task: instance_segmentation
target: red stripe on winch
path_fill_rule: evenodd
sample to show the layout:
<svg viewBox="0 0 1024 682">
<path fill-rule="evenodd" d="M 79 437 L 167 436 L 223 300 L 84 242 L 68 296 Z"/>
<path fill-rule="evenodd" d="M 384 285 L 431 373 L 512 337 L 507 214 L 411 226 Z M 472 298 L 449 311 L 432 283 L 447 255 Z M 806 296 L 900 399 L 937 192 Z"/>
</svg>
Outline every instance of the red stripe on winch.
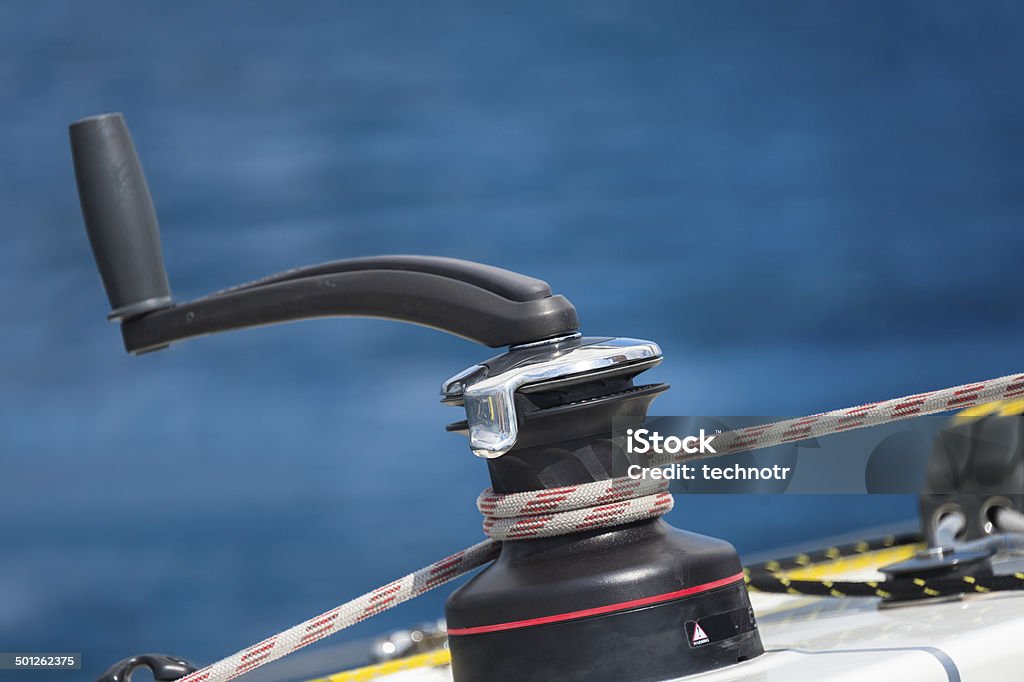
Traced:
<svg viewBox="0 0 1024 682">
<path fill-rule="evenodd" d="M 517 629 L 560 622 L 621 611 L 664 602 L 687 596 L 695 595 L 732 584 L 743 582 L 743 572 L 729 577 L 668 593 L 592 608 L 548 616 L 496 624 L 462 628 L 448 628 L 448 635 L 454 636 L 480 634 Z"/>
</svg>

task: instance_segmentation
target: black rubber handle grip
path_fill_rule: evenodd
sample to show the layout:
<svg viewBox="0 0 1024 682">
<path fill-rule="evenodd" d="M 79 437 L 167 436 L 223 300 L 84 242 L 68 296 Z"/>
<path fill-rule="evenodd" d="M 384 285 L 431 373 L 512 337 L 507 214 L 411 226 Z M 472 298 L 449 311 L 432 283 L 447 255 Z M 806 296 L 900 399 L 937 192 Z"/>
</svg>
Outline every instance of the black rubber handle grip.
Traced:
<svg viewBox="0 0 1024 682">
<path fill-rule="evenodd" d="M 111 305 L 110 319 L 127 319 L 171 304 L 170 290 L 163 263 L 157 219 L 143 172 L 131 138 L 121 113 L 111 113 L 83 119 L 69 126 L 70 140 L 81 208 L 96 262 Z"/>
<path fill-rule="evenodd" d="M 493 347 L 543 340 L 575 332 L 579 326 L 574 306 L 562 296 L 553 296 L 546 282 L 513 272 L 462 260 L 425 256 L 386 256 L 346 260 L 291 270 L 180 305 L 172 302 L 162 258 L 157 221 L 143 172 L 122 115 L 106 114 L 72 123 L 70 137 L 82 209 L 93 250 L 112 308 L 110 318 L 120 320 L 127 350 L 138 353 L 160 349 L 175 341 L 228 330 L 317 317 L 352 316 L 390 319 L 428 326 Z"/>
</svg>

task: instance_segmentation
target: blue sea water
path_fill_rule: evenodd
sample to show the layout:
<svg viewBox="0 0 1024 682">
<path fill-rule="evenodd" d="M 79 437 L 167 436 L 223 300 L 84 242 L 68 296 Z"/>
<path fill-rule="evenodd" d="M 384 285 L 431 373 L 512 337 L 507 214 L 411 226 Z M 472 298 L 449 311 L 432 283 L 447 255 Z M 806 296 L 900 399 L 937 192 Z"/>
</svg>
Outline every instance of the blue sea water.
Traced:
<svg viewBox="0 0 1024 682">
<path fill-rule="evenodd" d="M 122 353 L 81 227 L 66 138 L 68 122 L 107 110 L 126 112 L 158 207 L 171 286 L 181 300 L 295 265 L 377 253 L 430 253 L 478 260 L 544 278 L 575 302 L 587 333 L 646 337 L 660 342 L 667 360 L 649 375 L 674 387 L 655 404 L 657 414 L 802 414 L 1020 371 L 1024 110 L 1020 53 L 1024 8 L 1015 3 L 887 2 L 464 2 L 62 2 L 0 4 L 0 601 L 0 651 L 80 651 L 85 670 L 23 679 L 88 679 L 117 658 L 152 649 L 207 662 L 480 539 L 473 499 L 486 484 L 485 469 L 443 425 L 460 415 L 436 402 L 441 380 L 490 353 L 465 341 L 382 321 L 318 321 L 204 339 L 138 359 Z M 753 552 L 914 516 L 914 499 L 898 496 L 700 496 L 680 498 L 669 520 Z M 355 639 L 441 614 L 443 589 L 338 636 Z"/>
</svg>

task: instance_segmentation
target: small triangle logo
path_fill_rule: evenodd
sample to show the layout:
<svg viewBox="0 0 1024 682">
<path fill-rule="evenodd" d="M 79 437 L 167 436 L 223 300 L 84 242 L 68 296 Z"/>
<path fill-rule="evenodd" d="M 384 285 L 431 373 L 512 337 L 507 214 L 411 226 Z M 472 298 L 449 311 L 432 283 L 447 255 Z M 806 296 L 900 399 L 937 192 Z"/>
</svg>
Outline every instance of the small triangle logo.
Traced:
<svg viewBox="0 0 1024 682">
<path fill-rule="evenodd" d="M 710 641 L 708 636 L 698 623 L 694 622 L 694 629 L 691 641 L 691 645 L 695 646 L 708 643 Z"/>
</svg>

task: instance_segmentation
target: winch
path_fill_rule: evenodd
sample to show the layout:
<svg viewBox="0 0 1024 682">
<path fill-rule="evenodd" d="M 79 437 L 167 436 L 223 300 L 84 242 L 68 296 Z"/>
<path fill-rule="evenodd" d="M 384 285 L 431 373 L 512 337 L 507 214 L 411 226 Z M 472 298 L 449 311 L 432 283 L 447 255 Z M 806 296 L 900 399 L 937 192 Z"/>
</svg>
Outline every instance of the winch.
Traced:
<svg viewBox="0 0 1024 682">
<path fill-rule="evenodd" d="M 71 125 L 71 142 L 83 215 L 100 273 L 128 352 L 146 353 L 195 336 L 273 323 L 331 316 L 386 318 L 427 326 L 508 351 L 455 375 L 442 386 L 443 402 L 465 408 L 466 419 L 447 428 L 467 435 L 472 452 L 487 461 L 495 500 L 530 492 L 534 505 L 523 519 L 508 518 L 498 559 L 450 596 L 446 607 L 453 673 L 458 682 L 566 680 L 656 682 L 726 666 L 758 656 L 763 652 L 736 551 L 726 542 L 674 529 L 657 517 L 667 508 L 656 501 L 647 514 L 615 516 L 628 506 L 630 490 L 615 490 L 576 510 L 583 520 L 554 534 L 540 533 L 546 503 L 555 508 L 579 486 L 616 478 L 632 462 L 612 437 L 612 421 L 640 424 L 652 401 L 669 387 L 663 384 L 636 384 L 637 377 L 663 359 L 656 343 L 634 339 L 582 337 L 574 306 L 541 280 L 477 263 L 429 256 L 386 256 L 346 260 L 295 269 L 185 303 L 174 303 L 163 264 L 155 211 L 128 131 L 120 114 L 104 114 Z M 136 656 L 113 666 L 102 680 L 124 682 L 136 668 L 147 667 L 167 680 L 192 671 L 182 660 L 168 657 Z M 251 661 L 236 670 L 239 675 L 254 666 Z"/>
<path fill-rule="evenodd" d="M 446 609 L 455 682 L 479 680 L 666 680 L 747 660 L 762 653 L 737 554 L 728 543 L 675 529 L 656 517 L 622 525 L 548 538 L 506 541 L 497 560 L 449 598 Z M 612 424 L 641 423 L 652 401 L 669 387 L 663 384 L 635 384 L 638 375 L 662 361 L 661 349 L 653 342 L 619 338 L 590 338 L 573 336 L 517 348 L 456 375 L 441 389 L 445 403 L 465 406 L 467 419 L 448 428 L 468 434 L 473 452 L 487 459 L 494 493 L 509 494 L 545 489 L 557 492 L 620 475 L 634 461 L 612 437 Z"/>
</svg>

